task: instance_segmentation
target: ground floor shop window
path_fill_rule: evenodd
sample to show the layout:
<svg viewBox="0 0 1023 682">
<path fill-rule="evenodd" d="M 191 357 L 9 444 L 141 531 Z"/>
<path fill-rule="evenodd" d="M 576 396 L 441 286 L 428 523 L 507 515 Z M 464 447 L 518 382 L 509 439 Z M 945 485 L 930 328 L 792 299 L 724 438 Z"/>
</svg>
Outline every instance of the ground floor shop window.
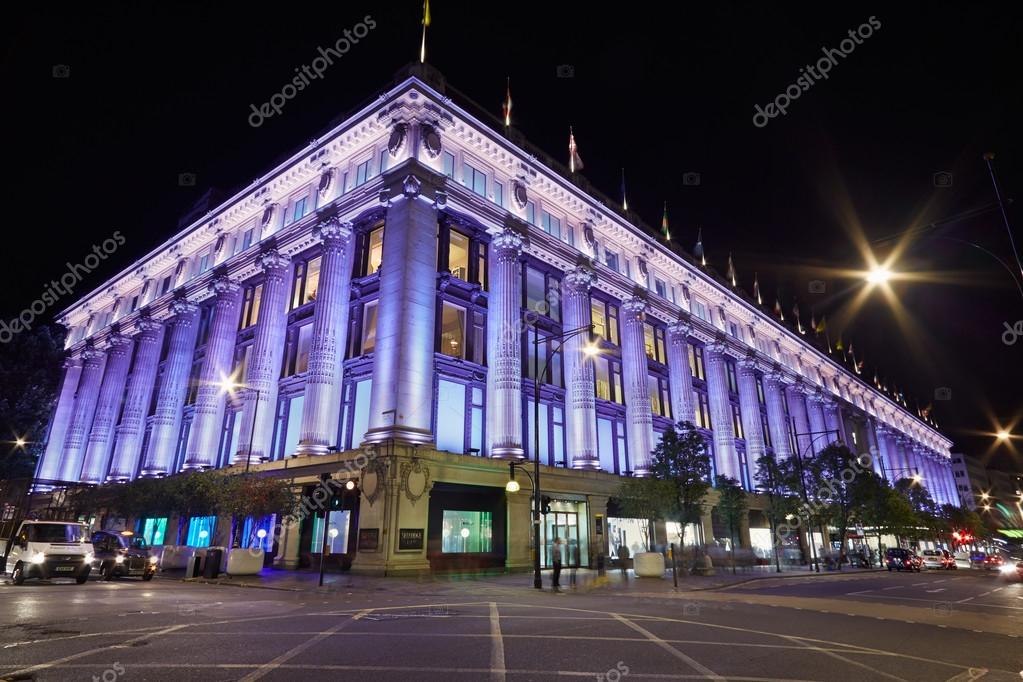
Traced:
<svg viewBox="0 0 1023 682">
<path fill-rule="evenodd" d="M 617 559 L 620 551 L 623 546 L 628 548 L 630 558 L 638 552 L 648 551 L 649 535 L 649 520 L 642 519 L 609 517 L 607 521 L 609 538 L 610 557 Z"/>
<path fill-rule="evenodd" d="M 147 518 L 139 524 L 140 527 L 136 528 L 136 534 L 141 535 L 147 544 L 151 546 L 164 544 L 167 521 L 167 517 L 161 518 Z"/>
<path fill-rule="evenodd" d="M 443 510 L 442 521 L 442 553 L 485 553 L 493 551 L 493 525 L 491 512 L 483 511 L 465 511 Z"/>
<path fill-rule="evenodd" d="M 187 545 L 194 547 L 206 547 L 210 546 L 214 533 L 216 522 L 216 516 L 199 516 L 195 517 L 191 517 L 189 521 Z"/>
<path fill-rule="evenodd" d="M 351 514 L 350 510 L 334 510 L 329 513 L 327 532 L 327 540 L 328 554 L 345 553 L 348 547 L 349 527 Z M 315 516 L 313 520 L 312 553 L 320 553 L 323 539 L 323 516 Z"/>
<path fill-rule="evenodd" d="M 270 515 L 263 517 L 246 517 L 240 537 L 240 544 L 241 548 L 261 549 L 267 552 L 271 551 L 272 547 L 272 531 L 274 524 L 274 515 Z"/>
<path fill-rule="evenodd" d="M 668 542 L 678 545 L 682 545 L 682 524 L 674 521 L 666 521 L 665 523 Z M 690 523 L 685 527 L 684 542 L 684 546 L 689 547 L 701 544 L 700 535 L 699 537 L 700 529 L 696 523 Z"/>
<path fill-rule="evenodd" d="M 589 565 L 589 542 L 586 507 L 585 503 L 565 500 L 551 500 L 551 512 L 544 515 L 542 541 L 542 551 L 541 562 L 544 567 L 552 567 L 555 556 L 559 557 L 563 566 L 570 567 L 585 567 Z"/>
</svg>

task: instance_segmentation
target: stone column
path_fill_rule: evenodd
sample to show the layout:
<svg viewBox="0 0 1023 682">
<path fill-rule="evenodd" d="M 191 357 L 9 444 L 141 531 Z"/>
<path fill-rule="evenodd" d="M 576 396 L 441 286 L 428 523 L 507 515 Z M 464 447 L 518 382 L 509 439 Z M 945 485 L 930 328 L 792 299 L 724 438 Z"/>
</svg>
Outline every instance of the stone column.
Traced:
<svg viewBox="0 0 1023 682">
<path fill-rule="evenodd" d="M 116 430 L 117 435 L 108 480 L 125 480 L 133 478 L 138 467 L 144 433 L 144 422 L 151 400 L 157 374 L 163 340 L 163 323 L 148 317 L 140 317 L 136 324 L 137 331 L 135 358 L 129 379 L 120 422 Z"/>
<path fill-rule="evenodd" d="M 226 402 L 226 396 L 221 383 L 231 375 L 241 308 L 241 288 L 238 283 L 226 277 L 217 277 L 210 286 L 215 295 L 204 359 L 199 377 L 192 424 L 183 469 L 192 469 L 212 467 L 216 464 Z"/>
<path fill-rule="evenodd" d="M 520 256 L 524 240 L 512 230 L 504 230 L 491 239 L 489 251 L 489 289 L 487 317 L 488 338 L 487 343 L 487 455 L 500 459 L 520 459 L 524 457 L 522 429 L 522 366 L 521 349 L 523 324 L 520 312 L 522 304 L 522 284 Z M 574 453 L 574 442 L 570 434 L 570 453 Z"/>
<path fill-rule="evenodd" d="M 367 442 L 381 442 L 391 439 L 413 443 L 429 443 L 435 439 L 432 431 L 436 301 L 438 213 L 433 202 L 420 194 L 421 180 L 410 173 L 401 183 L 402 193 L 387 210 L 380 278 L 376 346 L 374 351 L 369 426 L 365 438 Z"/>
<path fill-rule="evenodd" d="M 739 361 L 737 369 L 740 404 L 740 411 L 746 446 L 747 461 L 750 469 L 751 487 L 756 487 L 756 475 L 759 470 L 758 461 L 766 452 L 756 377 L 756 359 L 751 355 Z"/>
<path fill-rule="evenodd" d="M 64 481 L 77 482 L 82 472 L 82 467 L 88 435 L 91 428 L 98 398 L 105 361 L 105 352 L 88 346 L 81 354 L 83 365 L 70 423 L 66 432 L 63 456 L 61 462 L 60 479 Z"/>
<path fill-rule="evenodd" d="M 827 429 L 823 406 L 823 399 L 819 391 L 814 391 L 806 395 L 807 412 L 809 427 L 809 431 L 814 432 L 813 451 L 819 453 L 829 445 L 841 439 L 839 434 L 825 433 Z"/>
<path fill-rule="evenodd" d="M 568 455 L 571 459 L 572 468 L 579 469 L 600 470 L 597 446 L 595 384 L 593 360 L 585 356 L 582 349 L 589 341 L 589 334 L 583 333 L 566 340 L 561 348 L 562 358 L 566 380 L 566 427 L 568 431 Z M 569 330 L 581 328 L 591 324 L 590 288 L 596 279 L 592 271 L 582 266 L 566 273 L 563 279 L 561 303 L 564 329 Z M 647 397 L 648 424 L 652 425 L 649 409 L 649 400 Z"/>
<path fill-rule="evenodd" d="M 239 390 L 243 403 L 237 450 L 231 464 L 257 463 L 270 452 L 275 419 L 279 382 L 287 328 L 287 307 L 290 289 L 290 258 L 274 248 L 260 254 L 256 260 L 264 273 L 258 318 L 254 332 L 253 344 L 246 369 L 245 388 Z M 233 355 L 234 343 L 232 339 L 230 346 Z"/>
<path fill-rule="evenodd" d="M 875 426 L 875 435 L 877 443 L 877 450 L 874 457 L 875 461 L 874 467 L 880 477 L 886 480 L 891 480 L 887 472 L 891 466 L 891 456 L 889 452 L 889 447 L 888 438 L 889 430 L 887 426 L 876 421 Z"/>
<path fill-rule="evenodd" d="M 723 343 L 718 342 L 706 345 L 706 369 L 709 405 L 714 442 L 715 469 L 717 474 L 727 476 L 741 481 L 735 444 L 735 436 L 728 391 L 726 362 L 727 358 L 727 346 Z"/>
<path fill-rule="evenodd" d="M 950 459 L 945 457 L 939 453 L 937 456 L 939 461 L 942 479 L 946 490 L 946 494 L 948 498 L 948 503 L 957 507 L 961 507 L 960 499 L 952 468 Z"/>
<path fill-rule="evenodd" d="M 763 380 L 768 414 L 768 427 L 770 431 L 773 449 L 777 460 L 781 461 L 792 456 L 792 447 L 789 434 L 790 428 L 785 409 L 785 392 L 787 383 L 784 376 L 781 372 L 770 372 L 764 376 Z"/>
<path fill-rule="evenodd" d="M 688 338 L 693 326 L 687 321 L 679 320 L 668 325 L 668 340 L 667 357 L 669 373 L 669 385 L 671 396 L 671 406 L 673 419 L 676 423 L 680 421 L 693 422 L 694 418 L 692 374 L 692 369 L 689 363 L 689 349 Z"/>
<path fill-rule="evenodd" d="M 170 338 L 164 369 L 157 392 L 157 399 L 150 437 L 140 476 L 155 476 L 169 474 L 174 464 L 182 418 L 182 410 L 187 393 L 198 330 L 197 320 L 199 307 L 184 299 L 174 299 L 168 306 L 174 316 L 168 323 Z"/>
<path fill-rule="evenodd" d="M 895 438 L 895 452 L 897 465 L 893 467 L 894 471 L 893 482 L 902 478 L 911 478 L 914 474 L 914 470 L 920 470 L 916 463 L 911 457 L 908 448 L 908 439 L 898 434 Z"/>
<path fill-rule="evenodd" d="M 621 303 L 623 389 L 626 402 L 626 430 L 632 469 L 637 476 L 649 475 L 650 454 L 654 447 L 652 411 L 648 388 L 648 369 L 644 333 L 644 312 L 647 304 L 643 299 L 635 297 Z"/>
<path fill-rule="evenodd" d="M 64 371 L 59 395 L 51 424 L 45 451 L 37 471 L 37 479 L 48 480 L 54 480 L 59 478 L 61 470 L 63 448 L 67 432 L 73 413 L 76 392 L 82 372 L 82 360 L 74 357 L 67 357 L 63 364 Z"/>
<path fill-rule="evenodd" d="M 796 434 L 806 434 L 811 430 L 807 411 L 804 390 L 801 383 L 796 383 L 789 387 L 786 392 L 790 415 Z M 812 452 L 810 448 L 813 436 L 804 435 L 796 437 L 796 445 L 799 456 L 805 458 L 811 456 Z"/>
<path fill-rule="evenodd" d="M 340 412 L 343 362 L 347 339 L 353 253 L 351 246 L 352 224 L 333 217 L 317 225 L 317 233 L 323 244 L 322 248 L 320 277 L 313 317 L 300 440 L 298 453 L 323 456 L 336 441 Z"/>
<path fill-rule="evenodd" d="M 86 449 L 81 480 L 88 483 L 99 483 L 104 481 L 109 467 L 113 433 L 115 424 L 124 394 L 134 343 L 130 338 L 119 334 L 111 334 L 108 340 L 110 345 L 107 355 L 107 361 Z"/>
<path fill-rule="evenodd" d="M 837 432 L 842 442 L 848 444 L 842 429 L 842 424 L 838 406 L 835 401 L 829 398 L 825 398 L 822 404 L 824 415 L 825 426 L 827 430 Z"/>
</svg>

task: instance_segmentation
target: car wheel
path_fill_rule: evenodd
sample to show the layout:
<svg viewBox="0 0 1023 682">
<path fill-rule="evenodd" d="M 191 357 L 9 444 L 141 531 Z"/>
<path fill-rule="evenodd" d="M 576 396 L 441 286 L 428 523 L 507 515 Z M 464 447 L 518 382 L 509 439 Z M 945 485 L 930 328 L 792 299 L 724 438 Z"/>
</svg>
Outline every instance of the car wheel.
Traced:
<svg viewBox="0 0 1023 682">
<path fill-rule="evenodd" d="M 113 568 L 112 564 L 104 564 L 101 568 L 100 572 L 100 576 L 102 580 L 108 581 L 113 580 L 114 576 Z"/>
<path fill-rule="evenodd" d="M 88 573 L 85 573 L 85 574 L 77 576 L 76 579 L 76 583 L 80 585 L 86 583 L 86 582 L 88 578 Z"/>
<path fill-rule="evenodd" d="M 145 581 L 149 581 L 153 579 L 154 575 L 153 573 L 148 573 L 150 574 L 144 574 L 142 578 Z"/>
<path fill-rule="evenodd" d="M 24 570 L 23 565 L 20 563 L 15 566 L 15 567 L 12 573 L 12 580 L 13 584 L 18 585 L 23 585 L 25 580 Z"/>
</svg>

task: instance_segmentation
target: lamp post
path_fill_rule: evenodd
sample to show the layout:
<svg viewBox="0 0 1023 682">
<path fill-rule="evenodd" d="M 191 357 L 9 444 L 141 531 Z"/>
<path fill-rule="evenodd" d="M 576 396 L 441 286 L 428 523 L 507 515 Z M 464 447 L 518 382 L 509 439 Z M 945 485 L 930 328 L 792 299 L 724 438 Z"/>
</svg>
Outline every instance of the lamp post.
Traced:
<svg viewBox="0 0 1023 682">
<path fill-rule="evenodd" d="M 534 378 L 534 440 L 533 444 L 534 464 L 534 472 L 530 479 L 533 486 L 533 493 L 534 589 L 542 589 L 540 550 L 541 501 L 540 496 L 540 463 L 539 458 L 540 440 L 539 429 L 540 421 L 539 416 L 541 377 L 546 373 L 550 360 L 562 347 L 566 341 L 584 333 L 592 333 L 593 324 L 568 330 L 558 334 L 543 335 L 543 341 L 553 340 L 559 342 L 541 367 L 539 363 L 539 349 L 541 334 L 533 324 Z M 511 478 L 505 488 L 512 493 L 519 489 L 518 483 L 514 480 L 515 467 L 524 467 L 528 462 L 510 462 Z M 589 344 L 583 351 L 585 355 L 591 357 L 599 353 L 599 348 Z"/>
<path fill-rule="evenodd" d="M 841 440 L 841 434 L 838 429 L 834 429 L 819 431 L 813 431 L 800 433 L 796 432 L 795 420 L 793 416 L 792 421 L 793 437 L 798 445 L 798 437 L 805 436 L 813 436 L 807 445 L 806 449 L 799 453 L 797 460 L 797 465 L 801 490 L 804 501 L 808 514 L 808 522 L 810 521 L 809 514 L 810 510 L 807 490 L 804 478 L 804 474 L 802 462 L 803 458 L 817 440 L 823 436 L 831 434 L 835 434 L 839 443 Z M 815 571 L 819 573 L 820 569 L 812 536 L 812 528 L 807 539 L 810 546 L 812 563 Z"/>
</svg>

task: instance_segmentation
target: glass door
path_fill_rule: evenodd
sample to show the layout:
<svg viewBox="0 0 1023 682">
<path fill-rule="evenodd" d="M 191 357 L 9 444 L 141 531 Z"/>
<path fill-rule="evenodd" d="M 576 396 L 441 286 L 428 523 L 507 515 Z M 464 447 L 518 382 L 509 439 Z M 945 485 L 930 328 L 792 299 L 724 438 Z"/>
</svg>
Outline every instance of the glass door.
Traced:
<svg viewBox="0 0 1023 682">
<path fill-rule="evenodd" d="M 566 567 L 579 566 L 581 559 L 581 550 L 579 539 L 578 514 L 574 512 L 552 512 L 545 515 L 542 562 L 544 567 L 548 568 L 552 567 L 554 552 L 556 551 L 560 554 L 562 566 Z M 556 550 L 554 545 L 555 538 L 560 541 Z"/>
</svg>

